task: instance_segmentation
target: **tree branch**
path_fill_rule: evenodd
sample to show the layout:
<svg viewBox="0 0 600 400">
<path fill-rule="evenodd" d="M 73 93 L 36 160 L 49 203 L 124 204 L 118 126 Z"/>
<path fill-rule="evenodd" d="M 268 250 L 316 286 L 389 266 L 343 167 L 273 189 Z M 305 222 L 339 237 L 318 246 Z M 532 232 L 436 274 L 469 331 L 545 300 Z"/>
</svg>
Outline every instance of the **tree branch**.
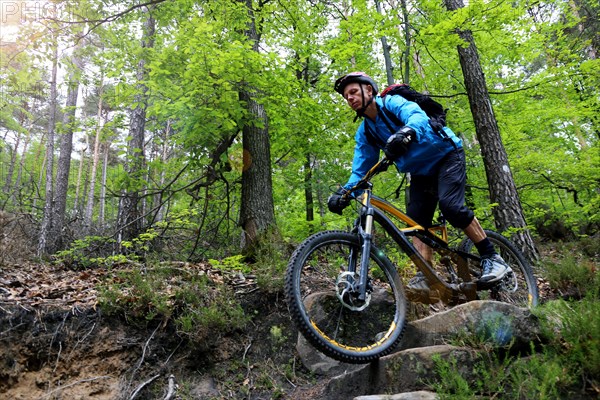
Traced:
<svg viewBox="0 0 600 400">
<path fill-rule="evenodd" d="M 558 184 L 551 179 L 551 178 L 544 174 L 541 174 L 541 176 L 557 188 L 562 189 L 569 193 L 573 193 L 573 200 L 578 206 L 583 207 L 583 204 L 580 203 L 578 199 L 578 192 L 576 189 Z"/>
</svg>

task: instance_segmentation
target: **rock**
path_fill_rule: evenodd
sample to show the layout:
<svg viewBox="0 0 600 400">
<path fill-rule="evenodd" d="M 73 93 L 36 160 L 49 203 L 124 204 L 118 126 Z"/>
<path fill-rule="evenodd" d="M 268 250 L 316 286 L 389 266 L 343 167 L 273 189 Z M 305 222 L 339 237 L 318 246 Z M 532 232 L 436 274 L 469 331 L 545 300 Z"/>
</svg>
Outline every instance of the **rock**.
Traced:
<svg viewBox="0 0 600 400">
<path fill-rule="evenodd" d="M 349 364 L 340 362 L 333 359 L 316 350 L 313 346 L 309 344 L 303 336 L 299 334 L 296 348 L 302 362 L 305 367 L 316 374 L 327 376 L 335 376 L 360 368 L 360 365 Z"/>
<path fill-rule="evenodd" d="M 467 380 L 471 372 L 471 367 L 479 358 L 479 353 L 473 349 L 444 345 L 409 349 L 382 358 L 378 361 L 365 365 L 354 371 L 332 378 L 320 398 L 330 400 L 344 400 L 358 396 L 374 395 L 380 393 L 404 393 L 414 391 L 420 391 L 428 389 L 428 383 L 439 379 L 434 368 L 434 358 L 453 361 L 461 373 Z"/>
<path fill-rule="evenodd" d="M 541 334 L 538 319 L 527 309 L 517 307 L 511 304 L 494 301 L 473 301 L 455 307 L 451 309 L 408 324 L 403 338 L 399 345 L 398 350 L 436 345 L 447 343 L 449 339 L 462 335 L 473 336 L 476 340 L 488 342 L 498 347 L 504 347 L 510 345 L 514 347 L 528 347 L 531 341 L 539 341 Z"/>
<path fill-rule="evenodd" d="M 190 391 L 190 395 L 194 398 L 200 399 L 207 398 L 218 397 L 219 393 L 213 378 L 208 376 L 203 376 L 191 385 Z"/>
<path fill-rule="evenodd" d="M 425 391 L 417 391 L 415 392 L 409 392 L 391 395 L 377 395 L 359 396 L 354 398 L 353 400 L 438 400 L 439 398 L 436 393 Z"/>
</svg>

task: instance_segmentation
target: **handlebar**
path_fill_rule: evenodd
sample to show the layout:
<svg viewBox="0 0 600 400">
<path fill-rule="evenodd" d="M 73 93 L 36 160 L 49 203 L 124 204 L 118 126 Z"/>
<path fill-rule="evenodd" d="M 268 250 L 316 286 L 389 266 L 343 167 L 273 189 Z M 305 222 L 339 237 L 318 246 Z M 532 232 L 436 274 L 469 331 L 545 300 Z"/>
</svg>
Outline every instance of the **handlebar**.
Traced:
<svg viewBox="0 0 600 400">
<path fill-rule="evenodd" d="M 353 192 L 367 188 L 367 185 L 372 178 L 378 174 L 387 170 L 389 166 L 394 162 L 386 157 L 384 157 L 373 166 L 354 186 L 346 191 L 342 197 L 347 200 Z"/>
</svg>

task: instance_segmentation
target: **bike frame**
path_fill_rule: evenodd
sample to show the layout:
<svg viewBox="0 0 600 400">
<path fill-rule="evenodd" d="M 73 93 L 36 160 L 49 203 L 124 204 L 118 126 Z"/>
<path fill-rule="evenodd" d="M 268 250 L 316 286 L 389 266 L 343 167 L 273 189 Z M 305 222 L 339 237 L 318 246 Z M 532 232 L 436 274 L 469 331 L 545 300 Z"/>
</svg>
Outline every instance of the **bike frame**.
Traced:
<svg viewBox="0 0 600 400">
<path fill-rule="evenodd" d="M 361 203 L 360 216 L 356 222 L 355 227 L 361 239 L 362 252 L 361 257 L 361 265 L 366 267 L 367 273 L 361 273 L 358 288 L 358 300 L 365 300 L 367 291 L 369 262 L 369 257 L 373 239 L 373 227 L 375 222 L 380 225 L 426 277 L 432 290 L 436 290 L 440 298 L 445 302 L 451 302 L 458 299 L 461 294 L 465 296 L 467 301 L 477 299 L 477 283 L 471 281 L 467 260 L 469 258 L 479 260 L 477 256 L 448 248 L 448 237 L 445 222 L 427 229 L 417 223 L 404 213 L 385 200 L 373 195 L 370 179 L 377 173 L 386 168 L 389 161 L 384 159 L 371 169 L 359 183 L 349 191 L 364 190 L 357 200 Z M 454 282 L 444 282 L 433 268 L 421 255 L 408 238 L 410 235 L 418 238 L 439 253 L 452 259 L 458 268 L 456 272 L 447 266 Z M 386 212 L 406 224 L 406 228 L 400 228 L 385 214 Z M 355 256 L 351 253 L 348 271 L 355 272 L 356 268 Z"/>
</svg>

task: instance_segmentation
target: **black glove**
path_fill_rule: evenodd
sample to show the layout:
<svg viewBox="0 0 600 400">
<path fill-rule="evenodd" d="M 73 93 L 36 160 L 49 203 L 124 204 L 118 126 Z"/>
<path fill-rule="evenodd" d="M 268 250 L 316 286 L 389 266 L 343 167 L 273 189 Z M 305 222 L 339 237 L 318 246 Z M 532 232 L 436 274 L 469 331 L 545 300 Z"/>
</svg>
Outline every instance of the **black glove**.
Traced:
<svg viewBox="0 0 600 400">
<path fill-rule="evenodd" d="M 350 203 L 350 196 L 344 197 L 343 195 L 347 192 L 344 188 L 340 187 L 333 194 L 329 196 L 327 204 L 329 211 L 341 215 L 344 208 L 346 208 Z"/>
<path fill-rule="evenodd" d="M 391 160 L 395 160 L 396 159 L 407 152 L 409 145 L 415 140 L 416 136 L 416 131 L 408 126 L 403 126 L 405 127 L 400 128 L 396 133 L 390 136 L 383 150 L 387 158 Z"/>
</svg>

